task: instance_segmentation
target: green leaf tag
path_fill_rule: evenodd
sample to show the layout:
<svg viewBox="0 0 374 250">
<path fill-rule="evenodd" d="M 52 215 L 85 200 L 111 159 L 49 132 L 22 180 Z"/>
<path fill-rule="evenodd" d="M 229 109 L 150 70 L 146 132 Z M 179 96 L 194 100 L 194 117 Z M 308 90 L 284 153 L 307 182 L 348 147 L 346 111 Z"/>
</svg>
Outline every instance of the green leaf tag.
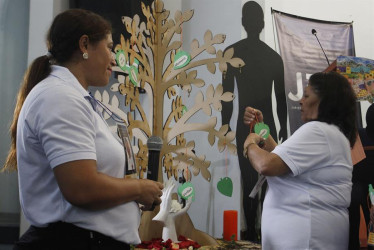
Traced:
<svg viewBox="0 0 374 250">
<path fill-rule="evenodd" d="M 129 74 L 130 80 L 133 84 L 134 86 L 138 86 L 138 71 L 137 66 L 136 68 L 133 64 L 132 66 L 130 66 Z"/>
<path fill-rule="evenodd" d="M 192 200 L 194 200 L 195 192 L 194 188 L 191 183 L 192 182 L 185 182 L 184 184 L 178 187 L 178 195 L 184 199 L 186 200 L 190 197 L 192 197 Z"/>
<path fill-rule="evenodd" d="M 138 68 L 139 63 L 138 59 L 134 58 L 134 61 L 132 65 L 137 68 Z"/>
<path fill-rule="evenodd" d="M 190 60 L 191 60 L 190 55 L 190 54 L 184 51 L 180 51 L 175 55 L 174 62 L 174 69 L 178 69 L 183 67 L 189 64 Z"/>
<path fill-rule="evenodd" d="M 184 105 L 183 104 L 182 111 L 182 115 L 183 115 L 188 111 L 186 106 Z"/>
<path fill-rule="evenodd" d="M 231 197 L 233 192 L 233 184 L 231 178 L 227 177 L 223 177 L 225 178 L 221 178 L 219 182 L 217 184 L 217 188 L 219 192 L 226 196 Z"/>
<path fill-rule="evenodd" d="M 117 64 L 122 70 L 127 72 L 129 68 L 126 60 L 125 54 L 123 50 L 118 50 L 118 52 L 116 54 L 116 60 Z"/>
<path fill-rule="evenodd" d="M 268 125 L 267 125 L 262 122 L 261 123 L 257 123 L 254 128 L 255 133 L 262 137 L 262 138 L 267 139 L 270 133 L 270 131 Z"/>
</svg>

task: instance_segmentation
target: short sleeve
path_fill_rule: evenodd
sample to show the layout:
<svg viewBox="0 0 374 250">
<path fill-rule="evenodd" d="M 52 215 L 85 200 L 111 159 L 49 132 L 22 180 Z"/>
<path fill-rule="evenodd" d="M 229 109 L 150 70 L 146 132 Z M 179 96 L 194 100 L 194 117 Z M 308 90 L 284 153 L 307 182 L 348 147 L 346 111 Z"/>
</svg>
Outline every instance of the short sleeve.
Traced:
<svg viewBox="0 0 374 250">
<path fill-rule="evenodd" d="M 329 161 L 330 157 L 330 149 L 324 132 L 319 125 L 318 127 L 319 122 L 312 121 L 305 124 L 301 127 L 289 138 L 283 143 L 275 148 L 272 152 L 278 155 L 287 165 L 291 170 L 294 176 L 300 175 L 306 171 L 309 171 L 313 168 L 318 168 L 322 164 L 324 164 Z"/>
<path fill-rule="evenodd" d="M 30 129 L 34 131 L 36 137 L 41 145 L 52 168 L 66 162 L 71 161 L 85 159 L 92 159 L 96 160 L 95 137 L 95 130 L 92 106 L 88 102 L 79 92 L 74 91 L 66 87 L 57 87 L 53 89 L 48 89 L 42 92 L 30 107 L 29 111 L 26 118 L 26 123 Z"/>
</svg>

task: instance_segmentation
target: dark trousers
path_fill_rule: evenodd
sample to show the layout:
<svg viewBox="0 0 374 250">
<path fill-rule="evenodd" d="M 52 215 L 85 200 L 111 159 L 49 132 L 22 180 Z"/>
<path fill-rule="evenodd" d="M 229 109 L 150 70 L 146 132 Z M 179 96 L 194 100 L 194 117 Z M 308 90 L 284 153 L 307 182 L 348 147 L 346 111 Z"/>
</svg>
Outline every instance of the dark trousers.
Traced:
<svg viewBox="0 0 374 250">
<path fill-rule="evenodd" d="M 15 245 L 13 249 L 16 250 L 74 250 L 123 250 L 131 249 L 129 245 L 97 232 L 81 228 L 69 223 L 59 222 L 51 223 L 47 228 L 41 228 L 32 226 L 26 231 Z"/>
<path fill-rule="evenodd" d="M 353 187 L 352 185 L 351 203 L 348 209 L 349 213 L 350 227 L 349 246 L 349 250 L 356 250 L 360 249 L 359 233 L 360 221 L 360 205 L 362 208 L 366 224 L 367 226 L 370 221 L 370 200 L 368 200 L 368 194 L 369 184 L 374 185 L 374 151 L 370 148 L 366 148 L 365 151 L 366 158 L 354 165 L 352 175 L 352 179 Z M 374 142 L 370 139 L 368 137 L 365 129 L 359 129 L 359 133 L 363 146 L 373 146 Z M 370 245 L 367 249 L 371 249 Z"/>
</svg>

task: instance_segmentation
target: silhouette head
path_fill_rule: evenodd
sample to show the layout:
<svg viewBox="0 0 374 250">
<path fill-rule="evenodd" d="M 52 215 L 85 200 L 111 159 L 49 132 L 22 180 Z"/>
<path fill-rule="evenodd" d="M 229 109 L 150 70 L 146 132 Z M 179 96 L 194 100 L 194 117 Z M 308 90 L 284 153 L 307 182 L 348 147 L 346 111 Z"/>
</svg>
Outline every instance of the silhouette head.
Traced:
<svg viewBox="0 0 374 250">
<path fill-rule="evenodd" d="M 261 32 L 264 27 L 264 14 L 262 9 L 260 5 L 257 3 L 253 1 L 248 1 L 243 5 L 242 12 L 242 24 L 248 35 L 249 34 L 254 34 L 252 33 L 258 34 Z"/>
</svg>

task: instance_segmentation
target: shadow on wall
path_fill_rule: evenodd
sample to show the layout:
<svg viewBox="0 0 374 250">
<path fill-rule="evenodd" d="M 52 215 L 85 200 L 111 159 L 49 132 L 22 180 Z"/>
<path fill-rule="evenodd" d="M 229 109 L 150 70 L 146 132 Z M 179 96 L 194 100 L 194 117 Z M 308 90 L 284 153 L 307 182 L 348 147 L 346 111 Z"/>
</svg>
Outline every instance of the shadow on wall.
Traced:
<svg viewBox="0 0 374 250">
<path fill-rule="evenodd" d="M 247 226 L 247 230 L 243 235 L 242 239 L 256 241 L 260 240 L 260 231 L 256 226 L 256 221 L 261 218 L 257 214 L 258 198 L 252 199 L 248 197 L 258 178 L 258 174 L 250 165 L 249 161 L 239 152 L 243 152 L 243 146 L 245 139 L 249 132 L 250 128 L 244 125 L 242 118 L 244 113 L 245 107 L 250 106 L 255 108 L 261 110 L 264 116 L 264 122 L 269 126 L 271 135 L 275 138 L 284 141 L 287 136 L 287 109 L 284 84 L 284 71 L 283 62 L 279 54 L 259 39 L 260 33 L 264 27 L 264 14 L 260 5 L 252 0 L 244 4 L 242 10 L 242 24 L 247 33 L 247 38 L 241 40 L 229 46 L 226 50 L 230 48 L 234 48 L 234 57 L 240 57 L 245 63 L 244 67 L 234 68 L 229 65 L 227 70 L 222 79 L 224 91 L 234 92 L 235 83 L 237 84 L 238 94 L 238 107 L 239 109 L 236 133 L 237 149 L 243 185 L 243 207 Z M 229 102 L 222 103 L 223 107 L 222 112 L 222 124 L 229 124 L 233 110 L 233 104 Z M 277 134 L 272 107 L 272 96 L 273 82 L 280 127 L 279 135 Z M 263 201 L 265 192 L 263 190 L 261 200 Z"/>
</svg>

